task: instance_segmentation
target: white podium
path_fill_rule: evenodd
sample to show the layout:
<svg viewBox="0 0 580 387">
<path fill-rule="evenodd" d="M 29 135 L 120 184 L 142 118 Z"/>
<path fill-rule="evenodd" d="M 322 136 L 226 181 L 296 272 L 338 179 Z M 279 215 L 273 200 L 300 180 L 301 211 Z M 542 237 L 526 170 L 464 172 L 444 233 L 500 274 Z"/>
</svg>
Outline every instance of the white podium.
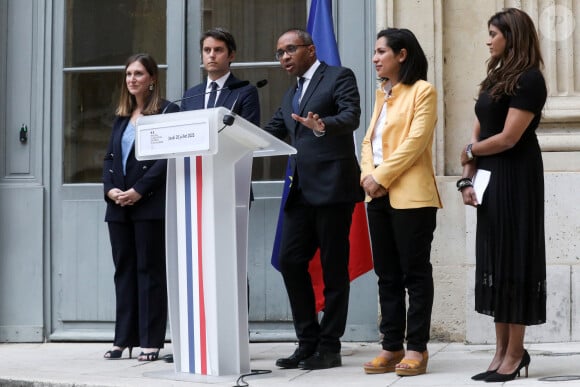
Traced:
<svg viewBox="0 0 580 387">
<path fill-rule="evenodd" d="M 167 273 L 170 324 L 175 368 L 177 372 L 211 376 L 236 375 L 250 371 L 247 296 L 247 244 L 252 158 L 296 153 L 295 149 L 239 116 L 231 126 L 223 125 L 223 118 L 230 112 L 222 107 L 210 109 L 141 117 L 137 123 L 135 146 L 137 159 L 153 159 L 168 158 L 166 219 Z"/>
</svg>

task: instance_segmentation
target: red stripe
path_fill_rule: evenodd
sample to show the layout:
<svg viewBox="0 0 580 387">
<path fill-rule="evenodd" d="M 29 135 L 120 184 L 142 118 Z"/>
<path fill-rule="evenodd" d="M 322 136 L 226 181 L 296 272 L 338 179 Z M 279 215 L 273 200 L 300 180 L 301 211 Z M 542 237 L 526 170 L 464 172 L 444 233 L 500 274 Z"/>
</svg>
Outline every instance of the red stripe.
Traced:
<svg viewBox="0 0 580 387">
<path fill-rule="evenodd" d="M 349 276 L 351 281 L 372 269 L 373 265 L 368 226 L 364 202 L 356 203 L 352 218 L 352 222 L 349 235 L 350 246 L 349 259 Z M 325 305 L 324 292 L 324 284 L 322 272 L 322 267 L 320 259 L 320 252 L 318 249 L 309 264 L 309 270 L 315 295 L 316 307 L 317 312 L 323 310 Z"/>
<path fill-rule="evenodd" d="M 196 177 L 197 185 L 196 190 L 197 212 L 197 217 L 198 263 L 198 280 L 200 300 L 200 338 L 201 368 L 201 374 L 207 375 L 207 343 L 206 320 L 204 297 L 203 277 L 202 232 L 202 184 L 203 180 L 202 167 L 202 156 L 196 156 Z"/>
</svg>

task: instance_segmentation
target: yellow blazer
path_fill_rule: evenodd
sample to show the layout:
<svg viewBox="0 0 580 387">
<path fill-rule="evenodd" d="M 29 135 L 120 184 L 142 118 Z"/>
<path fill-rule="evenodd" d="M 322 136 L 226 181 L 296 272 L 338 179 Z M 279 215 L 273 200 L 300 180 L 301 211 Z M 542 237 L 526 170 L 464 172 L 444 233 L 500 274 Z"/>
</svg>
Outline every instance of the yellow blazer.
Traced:
<svg viewBox="0 0 580 387">
<path fill-rule="evenodd" d="M 435 88 L 428 82 L 420 80 L 411 85 L 399 83 L 392 88 L 390 96 L 386 98 L 383 88 L 377 89 L 373 115 L 368 129 L 362 143 L 361 162 L 361 179 L 369 174 L 381 185 L 389 191 L 390 204 L 393 208 L 402 209 L 428 207 L 442 208 L 439 192 L 437 188 L 432 160 L 432 148 L 437 117 L 437 96 Z M 383 150 L 383 162 L 375 167 L 372 148 L 372 134 L 381 111 L 385 97 L 387 102 L 387 118 L 382 138 Z"/>
</svg>

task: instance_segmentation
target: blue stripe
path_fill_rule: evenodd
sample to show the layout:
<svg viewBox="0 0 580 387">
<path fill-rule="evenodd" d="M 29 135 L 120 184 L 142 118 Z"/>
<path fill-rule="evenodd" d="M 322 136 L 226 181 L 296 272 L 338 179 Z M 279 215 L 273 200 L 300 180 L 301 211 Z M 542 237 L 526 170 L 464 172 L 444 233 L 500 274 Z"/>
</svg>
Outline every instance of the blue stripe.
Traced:
<svg viewBox="0 0 580 387">
<path fill-rule="evenodd" d="M 283 227 L 284 211 L 285 204 L 288 197 L 291 186 L 292 180 L 292 172 L 290 159 L 288 159 L 286 168 L 285 177 L 280 207 L 279 210 L 278 220 L 276 228 L 271 259 L 271 264 L 276 270 L 280 271 L 280 267 L 279 256 L 281 248 L 282 232 Z"/>
<path fill-rule="evenodd" d="M 186 255 L 187 277 L 187 294 L 188 330 L 187 329 L 188 334 L 189 344 L 188 348 L 189 354 L 189 373 L 195 373 L 195 330 L 193 290 L 192 265 L 193 256 L 192 251 L 192 236 L 191 238 L 192 226 L 191 211 L 192 207 L 191 196 L 191 174 L 190 157 L 184 157 L 184 178 L 185 200 L 185 227 Z"/>
</svg>

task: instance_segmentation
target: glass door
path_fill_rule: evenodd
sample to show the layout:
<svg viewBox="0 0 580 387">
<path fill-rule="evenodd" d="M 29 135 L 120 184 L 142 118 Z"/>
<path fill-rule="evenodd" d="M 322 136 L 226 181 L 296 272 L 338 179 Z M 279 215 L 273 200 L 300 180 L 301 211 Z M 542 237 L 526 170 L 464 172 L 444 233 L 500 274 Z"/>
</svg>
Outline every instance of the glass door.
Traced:
<svg viewBox="0 0 580 387">
<path fill-rule="evenodd" d="M 182 83 L 181 65 L 174 73 L 169 65 L 167 41 L 180 40 L 184 30 L 184 0 L 104 0 L 98 1 L 68 0 L 55 3 L 53 80 L 53 115 L 51 169 L 51 256 L 52 300 L 51 339 L 72 340 L 99 339 L 112 340 L 115 311 L 113 279 L 113 266 L 107 229 L 104 220 L 105 205 L 101 180 L 103 160 L 110 134 L 115 111 L 124 77 L 124 65 L 127 58 L 135 53 L 146 52 L 152 55 L 160 65 L 160 78 L 158 83 L 164 96 L 169 79 L 178 78 L 177 83 Z"/>
<path fill-rule="evenodd" d="M 279 63 L 274 57 L 274 53 L 278 37 L 287 29 L 299 26 L 306 27 L 306 1 L 284 0 L 245 0 L 241 2 L 237 0 L 203 0 L 202 5 L 202 16 L 201 31 L 217 27 L 222 27 L 232 32 L 237 44 L 236 60 L 231 65 L 232 70 L 239 79 L 249 80 L 253 85 L 264 78 L 268 81 L 267 85 L 259 90 L 261 113 L 261 124 L 267 123 L 279 105 L 282 96 L 286 90 L 295 80 L 288 76 L 285 71 L 281 70 Z M 280 157 L 258 158 L 253 161 L 252 181 L 260 181 L 283 180 L 287 156 Z"/>
<path fill-rule="evenodd" d="M 209 28 L 221 27 L 230 31 L 236 40 L 237 50 L 235 60 L 230 67 L 237 78 L 247 80 L 254 84 L 263 79 L 269 80 L 267 86 L 259 89 L 262 125 L 266 124 L 278 107 L 285 92 L 296 80 L 284 71 L 274 56 L 278 38 L 282 33 L 291 28 L 306 28 L 307 1 L 283 0 L 205 0 L 201 2 L 202 8 L 200 34 Z M 277 221 L 287 156 L 254 159 L 252 177 L 255 200 L 252 204 L 250 214 L 248 268 L 250 308 L 249 312 L 251 336 L 255 340 L 255 332 L 276 329 L 278 333 L 282 331 L 292 332 L 291 323 L 292 319 L 284 287 L 280 275 L 270 264 L 270 258 Z M 201 62 L 198 49 L 198 56 L 193 58 Z"/>
</svg>

